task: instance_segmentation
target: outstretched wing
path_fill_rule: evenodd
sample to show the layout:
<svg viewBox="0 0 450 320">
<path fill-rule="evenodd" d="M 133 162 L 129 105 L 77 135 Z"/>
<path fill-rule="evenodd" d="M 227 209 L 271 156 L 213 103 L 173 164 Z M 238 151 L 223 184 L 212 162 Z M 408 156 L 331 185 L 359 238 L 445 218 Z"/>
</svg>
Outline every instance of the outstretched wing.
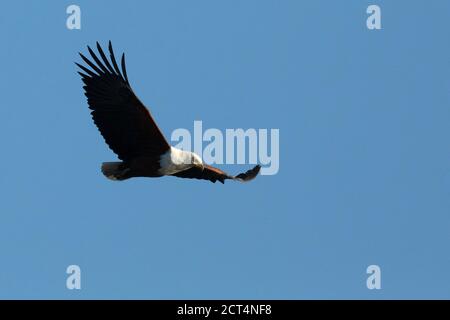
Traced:
<svg viewBox="0 0 450 320">
<path fill-rule="evenodd" d="M 222 184 L 227 179 L 238 180 L 236 181 L 246 182 L 251 180 L 255 178 L 258 174 L 260 170 L 260 165 L 257 165 L 253 168 L 247 171 L 236 176 L 231 176 L 219 169 L 205 164 L 203 171 L 200 167 L 193 167 L 187 170 L 179 172 L 172 175 L 181 178 L 190 178 L 208 180 L 214 183 L 219 180 Z"/>
<path fill-rule="evenodd" d="M 85 85 L 84 87 L 93 120 L 109 147 L 118 155 L 119 159 L 126 161 L 141 156 L 147 156 L 160 155 L 167 151 L 170 147 L 148 110 L 133 92 L 127 77 L 124 54 L 122 55 L 121 64 L 122 74 L 118 67 L 110 40 L 109 44 L 110 62 L 97 41 L 97 47 L 101 60 L 96 55 L 88 45 L 88 50 L 94 62 L 88 59 L 80 53 L 81 58 L 91 69 L 77 63 L 75 64 L 84 72 L 79 72 Z"/>
</svg>

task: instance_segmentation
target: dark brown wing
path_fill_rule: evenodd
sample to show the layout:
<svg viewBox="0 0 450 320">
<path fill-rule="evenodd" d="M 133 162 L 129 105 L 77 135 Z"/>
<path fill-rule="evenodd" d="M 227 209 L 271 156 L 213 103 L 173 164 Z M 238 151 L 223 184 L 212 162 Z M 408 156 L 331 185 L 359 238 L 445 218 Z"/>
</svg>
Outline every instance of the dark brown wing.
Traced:
<svg viewBox="0 0 450 320">
<path fill-rule="evenodd" d="M 111 43 L 109 42 L 110 63 L 97 41 L 97 48 L 102 62 L 88 45 L 88 50 L 95 64 L 80 53 L 81 58 L 91 69 L 76 63 L 85 73 L 79 72 L 85 85 L 84 87 L 93 120 L 109 147 L 118 155 L 119 159 L 126 161 L 141 156 L 147 156 L 160 155 L 167 151 L 170 147 L 148 110 L 139 100 L 131 88 L 127 77 L 124 53 L 122 57 L 121 62 L 122 74 L 115 59 Z"/>
<path fill-rule="evenodd" d="M 227 179 L 237 180 L 242 182 L 246 182 L 251 180 L 255 178 L 258 174 L 260 170 L 260 164 L 251 169 L 247 171 L 236 176 L 231 176 L 219 169 L 205 164 L 203 171 L 200 167 L 194 167 L 184 171 L 172 175 L 174 176 L 184 178 L 190 178 L 208 180 L 214 183 L 219 180 L 222 184 Z"/>
</svg>

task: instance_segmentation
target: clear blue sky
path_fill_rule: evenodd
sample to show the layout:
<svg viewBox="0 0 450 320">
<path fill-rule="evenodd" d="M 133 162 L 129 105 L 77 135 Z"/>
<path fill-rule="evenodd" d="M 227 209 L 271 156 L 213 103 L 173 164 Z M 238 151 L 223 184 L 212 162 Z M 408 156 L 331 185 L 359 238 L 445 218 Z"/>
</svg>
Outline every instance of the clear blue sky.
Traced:
<svg viewBox="0 0 450 320">
<path fill-rule="evenodd" d="M 450 298 L 450 28 L 450 3 L 446 1 L 366 1 L 362 0 L 318 1 L 215 1 L 75 1 L 10 1 L 2 3 L 0 14 L 1 51 L 0 164 L 0 298 L 289 298 Z M 76 53 L 98 40 L 104 44 L 111 38 L 117 52 L 126 51 L 128 75 L 137 94 L 148 105 L 167 136 L 176 128 L 192 128 L 194 120 L 202 120 L 206 128 L 280 128 L 280 172 L 275 176 L 261 176 L 249 184 L 228 183 L 224 185 L 170 178 L 130 180 L 119 184 L 105 179 L 99 170 L 102 161 L 116 160 L 91 121 L 74 61 L 80 61 Z M 82 290 L 68 291 L 65 286 L 67 265 L 78 264 L 82 271 Z M 382 31 L 369 31 L 366 27 L 367 5 L 378 4 L 382 10 Z M 66 7 L 74 2 L 82 9 L 82 30 L 66 29 Z M 382 290 L 366 289 L 366 268 L 375 263 L 382 269 Z M 222 167 L 236 174 L 244 167 L 228 165 Z"/>
</svg>

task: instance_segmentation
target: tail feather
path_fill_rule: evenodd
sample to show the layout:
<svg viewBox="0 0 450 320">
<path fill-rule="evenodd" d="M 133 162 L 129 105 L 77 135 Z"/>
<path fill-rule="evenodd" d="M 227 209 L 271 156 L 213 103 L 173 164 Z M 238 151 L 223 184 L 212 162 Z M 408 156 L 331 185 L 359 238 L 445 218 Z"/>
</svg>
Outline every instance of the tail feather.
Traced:
<svg viewBox="0 0 450 320">
<path fill-rule="evenodd" d="M 108 179 L 118 181 L 124 180 L 128 178 L 126 175 L 130 169 L 126 167 L 125 167 L 123 162 L 103 162 L 102 165 L 101 170 L 102 172 Z"/>
</svg>

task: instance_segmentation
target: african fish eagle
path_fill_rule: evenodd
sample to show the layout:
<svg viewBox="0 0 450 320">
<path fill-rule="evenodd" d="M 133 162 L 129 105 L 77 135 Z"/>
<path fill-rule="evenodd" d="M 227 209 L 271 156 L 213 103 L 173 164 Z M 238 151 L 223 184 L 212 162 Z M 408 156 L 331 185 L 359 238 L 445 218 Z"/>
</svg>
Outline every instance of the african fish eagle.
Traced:
<svg viewBox="0 0 450 320">
<path fill-rule="evenodd" d="M 259 164 L 247 171 L 236 176 L 231 176 L 219 169 L 203 163 L 202 159 L 197 154 L 170 146 L 148 110 L 135 94 L 130 86 L 127 76 L 124 53 L 122 54 L 120 71 L 113 52 L 110 40 L 109 45 L 110 62 L 97 41 L 97 48 L 101 61 L 89 46 L 87 47 L 94 63 L 79 52 L 82 59 L 91 69 L 77 63 L 75 64 L 84 72 L 79 72 L 85 85 L 83 86 L 93 120 L 110 149 L 118 155 L 120 162 L 104 162 L 101 168 L 102 172 L 108 179 L 120 181 L 134 177 L 151 177 L 172 176 L 208 180 L 214 183 L 219 180 L 222 184 L 227 179 L 244 182 L 249 181 L 256 177 L 260 170 Z"/>
</svg>

